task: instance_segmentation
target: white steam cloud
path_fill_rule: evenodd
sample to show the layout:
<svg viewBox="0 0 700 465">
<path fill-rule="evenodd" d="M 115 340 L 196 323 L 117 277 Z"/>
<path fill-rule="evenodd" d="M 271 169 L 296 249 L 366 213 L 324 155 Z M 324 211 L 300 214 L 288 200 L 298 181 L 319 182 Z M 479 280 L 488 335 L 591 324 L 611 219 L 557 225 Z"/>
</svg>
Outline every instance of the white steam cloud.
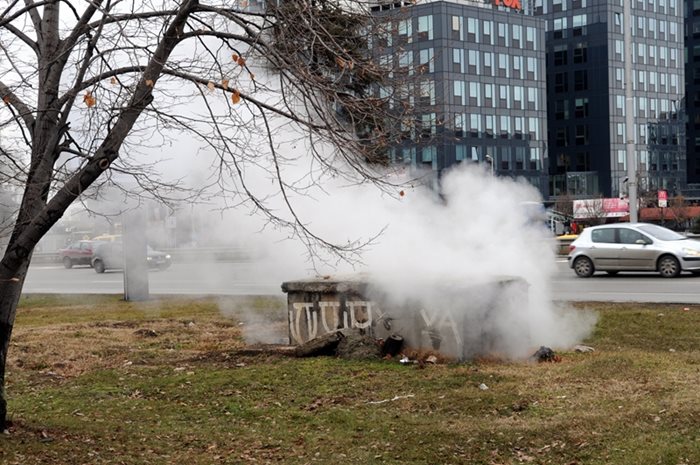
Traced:
<svg viewBox="0 0 700 465">
<path fill-rule="evenodd" d="M 477 339 L 487 332 L 489 347 L 500 355 L 512 358 L 521 358 L 529 356 L 541 345 L 557 348 L 570 347 L 588 335 L 595 322 L 595 317 L 552 302 L 550 288 L 551 276 L 556 271 L 553 239 L 542 221 L 533 220 L 527 202 L 541 201 L 538 191 L 526 182 L 503 177 L 493 177 L 480 166 L 463 164 L 447 172 L 442 179 L 442 196 L 421 185 L 393 193 L 381 192 L 374 186 L 367 184 L 349 186 L 336 179 L 326 179 L 323 185 L 292 199 L 296 211 L 315 233 L 330 241 L 343 242 L 370 238 L 382 230 L 381 235 L 363 252 L 361 264 L 352 267 L 342 263 L 337 266 L 310 270 L 303 246 L 292 240 L 284 240 L 283 232 L 269 231 L 245 236 L 242 242 L 248 248 L 265 251 L 266 259 L 260 261 L 261 267 L 267 265 L 262 274 L 281 283 L 314 275 L 341 275 L 360 272 L 366 274 L 392 308 L 424 309 L 429 312 L 450 312 L 468 339 Z M 256 231 L 261 225 L 238 211 L 235 222 L 237 231 Z M 513 278 L 527 282 L 527 293 L 509 292 L 497 284 Z M 412 316 L 392 314 L 396 321 L 395 332 L 411 331 Z M 467 354 L 473 341 L 465 341 Z M 481 352 L 484 347 L 476 347 L 473 352 Z"/>
</svg>

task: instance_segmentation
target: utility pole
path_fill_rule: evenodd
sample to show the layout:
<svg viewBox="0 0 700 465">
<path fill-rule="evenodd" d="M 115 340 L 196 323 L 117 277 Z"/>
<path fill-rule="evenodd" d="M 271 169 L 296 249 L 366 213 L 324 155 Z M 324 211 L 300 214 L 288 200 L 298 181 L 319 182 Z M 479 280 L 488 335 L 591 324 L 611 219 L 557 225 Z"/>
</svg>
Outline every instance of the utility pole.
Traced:
<svg viewBox="0 0 700 465">
<path fill-rule="evenodd" d="M 625 94 L 625 125 L 626 147 L 626 157 L 628 184 L 628 198 L 630 214 L 630 222 L 638 222 L 637 197 L 637 178 L 635 145 L 634 142 L 636 130 L 633 117 L 634 105 L 632 87 L 632 48 L 631 33 L 632 29 L 631 0 L 623 0 L 623 20 L 624 50 Z"/>
</svg>

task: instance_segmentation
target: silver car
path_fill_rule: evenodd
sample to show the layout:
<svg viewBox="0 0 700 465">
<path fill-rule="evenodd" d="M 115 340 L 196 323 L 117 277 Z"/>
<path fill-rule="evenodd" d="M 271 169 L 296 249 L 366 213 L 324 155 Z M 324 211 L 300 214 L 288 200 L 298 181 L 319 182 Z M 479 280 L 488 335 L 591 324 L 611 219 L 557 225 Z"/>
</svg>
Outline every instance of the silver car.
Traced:
<svg viewBox="0 0 700 465">
<path fill-rule="evenodd" d="M 621 271 L 658 271 L 661 276 L 669 278 L 676 277 L 683 271 L 688 271 L 694 274 L 700 274 L 700 242 L 658 225 L 643 223 L 617 223 L 586 228 L 569 247 L 568 261 L 569 265 L 579 277 L 591 277 L 595 271 L 605 271 L 609 274 L 615 274 Z"/>
</svg>

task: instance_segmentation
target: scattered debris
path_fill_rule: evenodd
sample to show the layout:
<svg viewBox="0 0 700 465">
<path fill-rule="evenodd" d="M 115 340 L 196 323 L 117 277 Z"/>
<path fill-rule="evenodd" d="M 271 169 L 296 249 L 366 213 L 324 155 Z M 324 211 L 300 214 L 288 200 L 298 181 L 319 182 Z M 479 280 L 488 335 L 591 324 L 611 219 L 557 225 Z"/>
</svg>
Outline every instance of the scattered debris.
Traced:
<svg viewBox="0 0 700 465">
<path fill-rule="evenodd" d="M 298 357 L 305 357 L 325 355 L 336 355 L 336 350 L 341 340 L 345 337 L 342 331 L 335 331 L 310 340 L 296 347 L 295 354 Z"/>
<path fill-rule="evenodd" d="M 410 359 L 406 356 L 404 356 L 398 361 L 402 364 L 407 364 L 412 363 Z"/>
<path fill-rule="evenodd" d="M 426 363 L 435 364 L 439 361 L 435 355 L 429 355 L 425 360 Z"/>
<path fill-rule="evenodd" d="M 146 337 L 158 337 L 158 333 L 154 330 L 152 329 L 145 328 L 134 331 L 134 334 L 139 336 Z"/>
<path fill-rule="evenodd" d="M 670 347 L 669 352 L 674 353 L 676 352 L 676 350 L 672 348 L 671 349 Z"/>
<path fill-rule="evenodd" d="M 394 397 L 390 399 L 386 399 L 378 401 L 369 401 L 366 403 L 371 404 L 380 404 L 384 403 L 399 400 L 401 399 L 412 398 L 416 396 L 412 394 L 408 394 L 410 395 L 398 396 L 394 396 Z"/>
<path fill-rule="evenodd" d="M 574 351 L 576 352 L 583 353 L 587 353 L 595 351 L 596 350 L 592 347 L 588 346 L 579 344 L 574 346 Z"/>
<path fill-rule="evenodd" d="M 546 362 L 560 362 L 561 358 L 549 347 L 542 346 L 530 357 L 539 363 Z"/>
<path fill-rule="evenodd" d="M 404 344 L 404 340 L 402 336 L 396 334 L 392 334 L 383 342 L 382 347 L 382 354 L 386 356 L 395 356 L 399 354 Z"/>
<path fill-rule="evenodd" d="M 336 349 L 336 354 L 339 358 L 357 360 L 376 359 L 381 358 L 382 354 L 382 349 L 378 341 L 369 335 L 363 334 L 358 331 L 346 331 L 344 333 L 344 337 L 340 339 Z"/>
<path fill-rule="evenodd" d="M 486 384 L 482 383 L 478 386 L 479 389 L 484 391 L 489 389 L 489 388 Z"/>
<path fill-rule="evenodd" d="M 690 311 L 690 308 L 689 307 L 685 307 L 684 306 L 683 311 Z"/>
</svg>

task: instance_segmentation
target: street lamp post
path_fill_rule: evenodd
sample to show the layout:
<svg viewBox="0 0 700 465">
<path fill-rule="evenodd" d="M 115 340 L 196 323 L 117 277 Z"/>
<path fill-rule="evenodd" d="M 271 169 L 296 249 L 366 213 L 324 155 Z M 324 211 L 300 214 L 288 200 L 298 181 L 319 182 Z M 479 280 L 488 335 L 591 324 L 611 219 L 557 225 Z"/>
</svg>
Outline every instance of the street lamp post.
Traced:
<svg viewBox="0 0 700 465">
<path fill-rule="evenodd" d="M 494 160 L 491 155 L 487 154 L 485 156 L 485 160 L 490 164 L 491 168 L 491 172 L 492 176 L 495 176 L 495 165 Z"/>
</svg>

